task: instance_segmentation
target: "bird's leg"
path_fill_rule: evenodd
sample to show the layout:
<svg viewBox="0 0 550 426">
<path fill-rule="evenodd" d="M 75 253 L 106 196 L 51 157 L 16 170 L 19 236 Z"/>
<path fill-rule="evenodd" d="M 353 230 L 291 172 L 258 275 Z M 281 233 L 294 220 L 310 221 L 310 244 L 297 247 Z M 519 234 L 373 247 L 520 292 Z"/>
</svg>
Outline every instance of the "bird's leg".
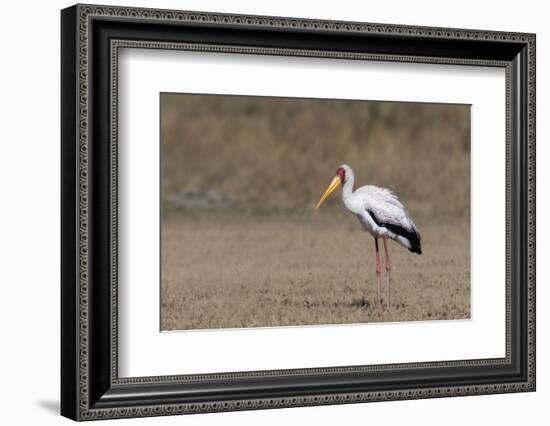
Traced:
<svg viewBox="0 0 550 426">
<path fill-rule="evenodd" d="M 386 266 L 387 276 L 387 282 L 386 291 L 387 305 L 389 308 L 390 304 L 390 293 L 391 271 L 391 264 L 388 251 L 387 244 L 387 238 L 383 236 L 383 241 L 385 253 Z"/>
<path fill-rule="evenodd" d="M 378 238 L 376 237 L 374 238 L 375 242 L 376 262 L 377 285 L 377 295 L 378 305 L 381 305 L 381 262 L 380 258 L 378 242 Z"/>
</svg>

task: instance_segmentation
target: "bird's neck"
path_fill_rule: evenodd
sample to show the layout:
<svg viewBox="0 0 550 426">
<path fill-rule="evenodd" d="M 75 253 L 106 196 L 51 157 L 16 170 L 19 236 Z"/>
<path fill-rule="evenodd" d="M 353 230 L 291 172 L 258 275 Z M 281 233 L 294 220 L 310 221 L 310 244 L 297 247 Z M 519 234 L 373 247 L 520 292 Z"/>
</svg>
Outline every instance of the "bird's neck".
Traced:
<svg viewBox="0 0 550 426">
<path fill-rule="evenodd" d="M 354 180 L 354 176 L 352 175 L 347 177 L 347 179 L 343 185 L 342 190 L 342 199 L 346 199 L 347 197 L 351 196 L 353 192 Z"/>
</svg>

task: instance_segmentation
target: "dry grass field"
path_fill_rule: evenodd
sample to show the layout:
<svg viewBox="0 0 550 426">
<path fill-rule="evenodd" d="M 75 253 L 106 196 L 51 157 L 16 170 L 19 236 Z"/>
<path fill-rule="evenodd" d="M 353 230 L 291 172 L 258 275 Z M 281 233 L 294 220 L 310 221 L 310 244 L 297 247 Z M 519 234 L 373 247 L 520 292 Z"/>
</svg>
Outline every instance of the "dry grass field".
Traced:
<svg viewBox="0 0 550 426">
<path fill-rule="evenodd" d="M 469 318 L 470 309 L 469 248 L 469 228 L 459 221 L 419 221 L 424 239 L 424 254 L 418 256 L 390 241 L 389 248 L 393 264 L 391 305 L 389 309 L 376 303 L 376 287 L 372 237 L 361 229 L 356 218 L 346 212 L 309 212 L 268 215 L 253 215 L 207 211 L 200 214 L 173 211 L 164 217 L 162 228 L 162 330 L 321 324 L 328 324 Z"/>
<path fill-rule="evenodd" d="M 167 330 L 455 319 L 470 318 L 470 110 L 468 106 L 224 96 L 162 94 L 161 99 L 161 191 L 162 211 L 161 234 L 161 328 Z M 392 188 L 402 200 L 422 234 L 422 256 L 418 256 L 390 241 L 389 246 L 393 264 L 392 307 L 377 307 L 373 240 L 342 204 L 339 190 L 316 212 L 313 207 L 341 163 L 347 163 L 355 170 L 356 186 L 371 184 Z"/>
</svg>

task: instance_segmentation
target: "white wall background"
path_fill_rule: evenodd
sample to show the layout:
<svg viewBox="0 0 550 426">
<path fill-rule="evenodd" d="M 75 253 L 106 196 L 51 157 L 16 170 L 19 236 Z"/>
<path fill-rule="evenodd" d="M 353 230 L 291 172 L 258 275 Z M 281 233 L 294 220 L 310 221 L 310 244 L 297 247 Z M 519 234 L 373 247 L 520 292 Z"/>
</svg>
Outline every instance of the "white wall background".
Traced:
<svg viewBox="0 0 550 426">
<path fill-rule="evenodd" d="M 59 62 L 59 10 L 73 3 L 56 0 L 47 2 L 30 1 L 3 3 L 1 31 L 0 98 L 0 194 L 2 201 L 0 212 L 0 386 L 1 416 L 3 424 L 68 424 L 68 420 L 58 416 L 59 392 L 59 185 L 60 181 L 59 166 Z M 543 220 L 550 215 L 550 168 L 545 167 L 550 159 L 549 134 L 550 94 L 547 89 L 550 72 L 550 34 L 544 2 L 535 0 L 513 1 L 463 1 L 448 3 L 427 0 L 374 2 L 340 0 L 331 2 L 284 0 L 255 1 L 249 0 L 165 0 L 159 1 L 129 0 L 112 1 L 104 0 L 102 4 L 112 4 L 180 9 L 436 26 L 533 32 L 537 33 L 538 174 L 537 179 L 538 215 L 538 310 L 538 391 L 534 393 L 307 408 L 231 413 L 148 419 L 120 420 L 118 424 L 185 424 L 196 425 L 231 424 L 239 425 L 312 423 L 321 424 L 382 424 L 463 425 L 489 421 L 494 425 L 544 424 L 550 395 L 550 316 L 546 308 L 550 302 L 547 284 L 550 273 L 548 240 L 550 236 L 550 226 Z"/>
</svg>

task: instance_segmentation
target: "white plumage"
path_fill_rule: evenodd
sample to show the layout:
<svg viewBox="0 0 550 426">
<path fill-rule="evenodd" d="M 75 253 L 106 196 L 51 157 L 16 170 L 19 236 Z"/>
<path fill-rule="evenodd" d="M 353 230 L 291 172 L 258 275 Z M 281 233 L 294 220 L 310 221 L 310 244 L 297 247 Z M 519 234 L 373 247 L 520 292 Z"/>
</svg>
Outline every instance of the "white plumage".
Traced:
<svg viewBox="0 0 550 426">
<path fill-rule="evenodd" d="M 396 195 L 388 189 L 370 185 L 362 186 L 353 191 L 354 181 L 354 173 L 350 166 L 344 164 L 338 168 L 335 177 L 317 204 L 317 209 L 338 186 L 342 184 L 342 200 L 346 208 L 357 216 L 363 227 L 373 236 L 375 241 L 378 300 L 380 304 L 380 259 L 378 245 L 378 237 L 383 239 L 386 261 L 386 269 L 388 274 L 387 289 L 387 301 L 389 305 L 389 293 L 391 272 L 391 266 L 386 241 L 388 237 L 414 253 L 421 254 L 421 236 L 407 211 Z"/>
</svg>

